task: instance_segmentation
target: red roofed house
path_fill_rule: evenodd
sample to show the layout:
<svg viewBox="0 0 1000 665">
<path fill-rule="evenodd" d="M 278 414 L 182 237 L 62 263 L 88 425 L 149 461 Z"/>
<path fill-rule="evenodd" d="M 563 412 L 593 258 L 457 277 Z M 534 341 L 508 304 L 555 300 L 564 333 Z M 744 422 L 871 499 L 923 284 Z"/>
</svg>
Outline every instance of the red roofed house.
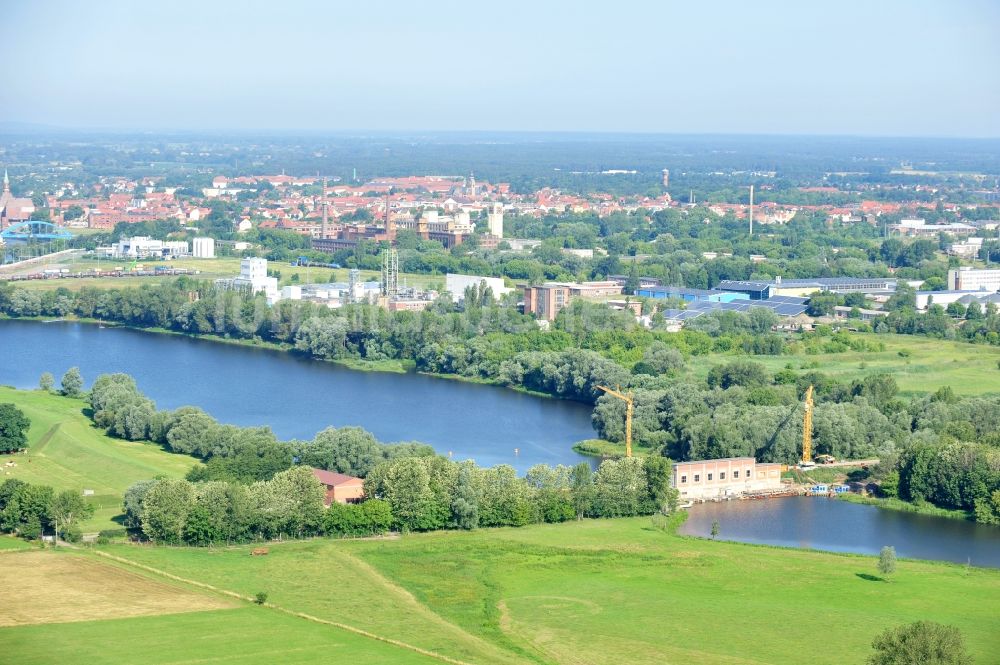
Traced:
<svg viewBox="0 0 1000 665">
<path fill-rule="evenodd" d="M 364 497 L 363 479 L 344 474 L 317 469 L 312 470 L 316 477 L 325 487 L 324 505 L 329 506 L 335 501 L 339 503 L 353 503 L 360 502 Z"/>
</svg>

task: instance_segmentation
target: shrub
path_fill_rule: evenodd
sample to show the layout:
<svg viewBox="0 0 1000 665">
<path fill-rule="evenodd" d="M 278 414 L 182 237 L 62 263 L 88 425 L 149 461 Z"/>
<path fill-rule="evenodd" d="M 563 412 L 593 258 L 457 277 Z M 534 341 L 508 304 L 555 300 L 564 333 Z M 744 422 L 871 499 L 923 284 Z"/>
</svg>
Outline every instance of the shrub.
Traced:
<svg viewBox="0 0 1000 665">
<path fill-rule="evenodd" d="M 928 621 L 919 621 L 913 623 L 886 630 L 875 638 L 872 644 L 875 651 L 868 659 L 868 665 L 969 665 L 973 662 L 966 649 L 963 636 L 957 628 Z"/>
<path fill-rule="evenodd" d="M 113 529 L 105 529 L 100 531 L 98 535 L 99 538 L 114 539 L 127 537 L 128 533 L 127 529 L 123 528 L 117 528 Z"/>
</svg>

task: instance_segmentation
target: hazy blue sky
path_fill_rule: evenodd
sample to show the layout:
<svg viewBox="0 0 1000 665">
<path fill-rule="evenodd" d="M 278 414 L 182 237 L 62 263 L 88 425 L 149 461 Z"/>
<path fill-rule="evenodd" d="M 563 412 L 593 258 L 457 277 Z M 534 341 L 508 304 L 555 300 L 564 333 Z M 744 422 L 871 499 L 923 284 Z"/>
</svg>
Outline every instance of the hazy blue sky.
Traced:
<svg viewBox="0 0 1000 665">
<path fill-rule="evenodd" d="M 369 0 L 345 2 L 185 0 L 111 1 L 0 0 L 0 120 L 82 127 L 130 129 L 487 130 L 561 130 L 971 136 L 1000 136 L 1000 0 L 675 1 L 671 0 L 445 2 Z"/>
</svg>

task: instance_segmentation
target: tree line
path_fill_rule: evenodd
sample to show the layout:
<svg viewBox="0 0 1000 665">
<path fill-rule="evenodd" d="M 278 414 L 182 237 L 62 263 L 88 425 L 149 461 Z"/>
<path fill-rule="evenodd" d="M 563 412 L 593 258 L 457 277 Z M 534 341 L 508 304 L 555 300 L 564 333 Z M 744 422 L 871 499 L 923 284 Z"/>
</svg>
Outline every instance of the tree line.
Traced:
<svg viewBox="0 0 1000 665">
<path fill-rule="evenodd" d="M 275 474 L 272 478 L 246 484 L 217 480 L 193 482 L 185 479 L 161 479 L 134 483 L 124 494 L 124 524 L 133 535 L 161 544 L 215 545 L 275 539 L 323 536 L 371 536 L 394 530 L 406 532 L 505 526 L 517 527 L 540 522 L 557 522 L 586 517 L 619 517 L 671 511 L 676 507 L 676 492 L 669 487 L 670 461 L 660 458 L 607 461 L 594 473 L 586 463 L 575 467 L 536 465 L 522 479 L 508 464 L 484 469 L 470 461 L 456 462 L 437 456 L 397 458 L 374 466 L 365 481 L 365 498 L 360 503 L 334 504 L 324 509 L 324 489 L 309 466 L 298 465 Z"/>
<path fill-rule="evenodd" d="M 266 484 L 304 467 L 331 470 L 365 478 L 365 496 L 385 500 L 392 512 L 391 527 L 412 531 L 483 526 L 517 526 L 542 521 L 558 522 L 575 517 L 602 517 L 647 514 L 672 506 L 676 495 L 670 487 L 670 461 L 659 455 L 640 460 L 607 460 L 594 473 L 586 463 L 573 467 L 537 465 L 519 479 L 512 467 L 504 465 L 483 470 L 470 462 L 457 463 L 436 455 L 431 447 L 420 443 L 381 444 L 366 430 L 354 427 L 321 430 L 311 441 L 279 442 L 268 428 L 241 428 L 217 423 L 211 416 L 192 406 L 161 412 L 138 389 L 133 378 L 123 373 L 98 376 L 89 394 L 93 422 L 112 436 L 133 440 L 151 439 L 172 452 L 188 454 L 207 461 L 192 470 L 185 482 L 197 488 L 200 483 L 238 484 L 273 493 L 273 486 Z M 314 522 L 263 526 L 258 519 L 245 537 L 299 533 L 320 527 Z M 147 527 L 138 516 L 129 523 L 134 528 L 141 526 L 147 537 L 163 539 L 165 531 Z M 134 492 L 126 495 L 126 515 L 134 514 L 141 501 Z M 197 499 L 198 492 L 177 489 L 176 480 L 172 491 Z M 183 527 L 170 531 L 178 541 L 185 539 Z M 302 515 L 304 498 L 293 501 Z M 176 495 L 163 506 L 175 506 L 180 499 Z"/>
</svg>

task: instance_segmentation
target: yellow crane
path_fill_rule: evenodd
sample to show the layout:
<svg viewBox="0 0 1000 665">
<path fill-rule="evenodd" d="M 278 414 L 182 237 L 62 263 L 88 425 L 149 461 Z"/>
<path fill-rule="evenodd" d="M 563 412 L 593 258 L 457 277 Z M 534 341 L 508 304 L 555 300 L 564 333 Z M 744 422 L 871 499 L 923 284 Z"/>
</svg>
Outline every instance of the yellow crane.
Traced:
<svg viewBox="0 0 1000 665">
<path fill-rule="evenodd" d="M 803 426 L 803 439 L 801 465 L 806 466 L 810 466 L 813 464 L 811 451 L 812 437 L 813 385 L 809 385 L 805 396 Z"/>
<path fill-rule="evenodd" d="M 625 435 L 626 455 L 627 459 L 632 457 L 632 429 L 633 407 L 633 393 L 622 393 L 620 386 L 617 386 L 617 391 L 605 386 L 597 386 L 597 388 L 619 399 L 623 400 L 626 404 L 626 418 Z"/>
</svg>

